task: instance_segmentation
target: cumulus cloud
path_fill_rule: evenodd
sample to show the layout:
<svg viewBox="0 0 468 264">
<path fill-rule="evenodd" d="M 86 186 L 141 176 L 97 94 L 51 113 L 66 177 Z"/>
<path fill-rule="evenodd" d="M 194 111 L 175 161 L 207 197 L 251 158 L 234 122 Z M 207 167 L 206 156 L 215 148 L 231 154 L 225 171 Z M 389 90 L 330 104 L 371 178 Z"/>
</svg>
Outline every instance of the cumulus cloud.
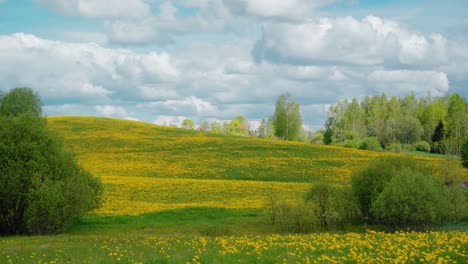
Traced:
<svg viewBox="0 0 468 264">
<path fill-rule="evenodd" d="M 59 101 L 63 103 L 92 102 L 105 102 L 113 97 L 138 98 L 138 93 L 133 92 L 133 89 L 147 85 L 152 85 L 164 82 L 169 82 L 175 79 L 179 73 L 169 54 L 152 52 L 144 53 L 136 53 L 130 50 L 105 48 L 93 43 L 74 43 L 46 40 L 32 35 L 17 33 L 17 34 L 0 36 L 0 59 L 2 63 L 0 67 L 0 82 L 7 87 L 28 86 L 35 88 L 48 102 Z"/>
<path fill-rule="evenodd" d="M 105 105 L 97 105 L 99 106 L 95 106 L 95 108 L 98 114 L 101 115 L 109 117 L 126 117 L 128 114 L 124 107 L 119 106 Z"/>
<path fill-rule="evenodd" d="M 299 23 L 269 23 L 264 26 L 261 40 L 256 43 L 253 54 L 257 61 L 269 61 L 277 63 L 294 64 L 337 64 L 370 65 L 437 65 L 447 61 L 446 40 L 443 36 L 436 34 L 425 36 L 419 33 L 410 31 L 401 26 L 397 22 L 373 16 L 368 16 L 361 20 L 350 17 L 345 17 L 333 19 L 325 18 L 314 21 Z"/>
<path fill-rule="evenodd" d="M 175 116 L 160 115 L 157 119 L 153 121 L 153 124 L 168 126 L 172 125 L 176 126 L 180 126 L 184 119 L 186 119 L 186 117 L 184 116 Z"/>
<path fill-rule="evenodd" d="M 399 95 L 412 91 L 421 96 L 427 95 L 428 91 L 432 96 L 439 96 L 443 95 L 449 91 L 449 81 L 446 74 L 442 72 L 430 71 L 421 71 L 397 70 L 385 71 L 379 70 L 371 73 L 368 78 L 371 83 L 374 84 L 377 89 L 383 92 L 388 92 Z"/>
<path fill-rule="evenodd" d="M 132 1 L 124 0 L 35 0 L 39 3 L 57 12 L 67 15 L 80 16 L 92 18 L 140 18 L 149 15 L 151 11 L 149 5 L 143 0 L 130 0 Z"/>
</svg>

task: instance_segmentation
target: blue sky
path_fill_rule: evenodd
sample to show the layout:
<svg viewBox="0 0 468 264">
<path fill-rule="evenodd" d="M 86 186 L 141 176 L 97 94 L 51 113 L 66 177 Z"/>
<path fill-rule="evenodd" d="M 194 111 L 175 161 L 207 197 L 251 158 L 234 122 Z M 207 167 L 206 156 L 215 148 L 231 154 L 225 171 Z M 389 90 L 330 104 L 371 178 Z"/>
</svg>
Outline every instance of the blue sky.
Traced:
<svg viewBox="0 0 468 264">
<path fill-rule="evenodd" d="M 172 1 L 151 0 L 0 0 L 0 89 L 5 91 L 13 87 L 28 86 L 37 90 L 43 98 L 47 115 L 91 115 L 135 119 L 162 124 L 177 123 L 186 117 L 197 121 L 228 120 L 239 114 L 245 115 L 249 120 L 257 121 L 271 114 L 278 94 L 288 91 L 301 103 L 305 124 L 316 130 L 323 124 L 327 107 L 338 100 L 381 93 L 399 96 L 412 92 L 420 96 L 439 95 L 456 91 L 468 97 L 468 2 L 461 0 L 444 1 L 310 0 L 187 0 Z"/>
</svg>

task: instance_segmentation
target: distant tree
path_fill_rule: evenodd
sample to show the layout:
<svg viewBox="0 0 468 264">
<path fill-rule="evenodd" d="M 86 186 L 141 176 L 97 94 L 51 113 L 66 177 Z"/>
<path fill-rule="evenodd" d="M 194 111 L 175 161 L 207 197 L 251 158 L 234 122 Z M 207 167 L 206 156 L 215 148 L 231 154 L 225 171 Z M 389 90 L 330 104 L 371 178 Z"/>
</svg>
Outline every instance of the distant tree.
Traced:
<svg viewBox="0 0 468 264">
<path fill-rule="evenodd" d="M 244 116 L 240 115 L 235 117 L 234 117 L 228 125 L 227 128 L 229 133 L 233 135 L 249 136 L 249 124 L 247 120 Z"/>
<path fill-rule="evenodd" d="M 216 133 L 222 133 L 223 131 L 223 129 L 220 123 L 216 121 L 213 121 L 211 124 L 211 132 Z"/>
<path fill-rule="evenodd" d="M 38 94 L 29 88 L 14 88 L 4 95 L 0 97 L 1 98 L 0 105 L 0 115 L 10 115 L 17 116 L 24 113 L 30 113 L 36 116 L 42 116 L 42 107 L 40 98 Z"/>
<path fill-rule="evenodd" d="M 464 143 L 462 146 L 461 153 L 461 158 L 462 164 L 464 168 L 468 168 L 468 138 L 465 138 Z"/>
<path fill-rule="evenodd" d="M 210 130 L 210 124 L 206 121 L 204 121 L 200 127 L 199 130 L 205 132 L 209 132 Z"/>
<path fill-rule="evenodd" d="M 273 118 L 271 115 L 268 119 L 262 119 L 261 123 L 258 129 L 258 136 L 261 138 L 266 138 L 270 139 L 275 138 L 274 132 L 275 133 L 274 129 Z"/>
<path fill-rule="evenodd" d="M 273 122 L 275 130 L 275 136 L 281 139 L 286 140 L 297 140 L 302 126 L 302 119 L 300 111 L 300 105 L 295 101 L 294 101 L 289 93 L 284 94 L 280 95 L 276 103 L 275 112 L 273 118 Z"/>
<path fill-rule="evenodd" d="M 333 119 L 330 117 L 328 117 L 326 122 L 325 125 L 325 129 L 323 135 L 323 142 L 325 145 L 329 145 L 332 143 L 333 139 L 333 133 L 334 135 L 333 128 Z"/>
<path fill-rule="evenodd" d="M 454 140 L 449 140 L 448 151 L 453 154 L 459 154 L 461 147 L 464 135 L 464 131 L 465 111 L 466 113 L 465 104 L 465 99 L 457 93 L 453 93 L 455 94 L 450 95 L 448 101 L 449 101 L 447 113 L 447 129 L 448 135 Z"/>
<path fill-rule="evenodd" d="M 181 124 L 181 127 L 187 129 L 193 129 L 195 128 L 195 124 L 193 120 L 189 119 L 184 119 Z"/>
<path fill-rule="evenodd" d="M 442 120 L 440 120 L 438 124 L 433 133 L 432 138 L 432 142 L 438 142 L 442 141 L 445 137 L 445 128 L 444 124 Z"/>
</svg>

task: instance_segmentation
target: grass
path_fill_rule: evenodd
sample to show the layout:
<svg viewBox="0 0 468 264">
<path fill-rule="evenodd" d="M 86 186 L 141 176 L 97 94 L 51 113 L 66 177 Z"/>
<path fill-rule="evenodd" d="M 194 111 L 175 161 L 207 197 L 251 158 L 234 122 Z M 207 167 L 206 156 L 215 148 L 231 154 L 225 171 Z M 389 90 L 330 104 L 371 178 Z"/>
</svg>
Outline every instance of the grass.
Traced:
<svg viewBox="0 0 468 264">
<path fill-rule="evenodd" d="M 390 262 L 397 259 L 401 262 L 436 262 L 440 259 L 464 263 L 468 256 L 468 239 L 466 222 L 441 228 L 448 232 L 383 234 L 379 233 L 350 233 L 298 235 L 276 234 L 268 218 L 267 199 L 273 194 L 281 201 L 300 199 L 312 184 L 323 182 L 348 186 L 352 172 L 365 166 L 368 161 L 383 155 L 401 155 L 388 153 L 357 150 L 338 147 L 246 138 L 158 126 L 140 122 L 105 118 L 85 117 L 51 117 L 47 120 L 52 130 L 64 137 L 66 147 L 74 151 L 78 161 L 83 167 L 102 180 L 105 186 L 103 207 L 82 217 L 64 234 L 56 236 L 34 237 L 12 237 L 0 238 L 0 263 L 226 263 L 239 262 L 245 263 L 316 262 Z M 409 153 L 417 158 L 436 164 L 442 160 L 440 156 L 422 156 Z M 359 231 L 365 228 L 358 227 L 351 230 Z"/>
</svg>

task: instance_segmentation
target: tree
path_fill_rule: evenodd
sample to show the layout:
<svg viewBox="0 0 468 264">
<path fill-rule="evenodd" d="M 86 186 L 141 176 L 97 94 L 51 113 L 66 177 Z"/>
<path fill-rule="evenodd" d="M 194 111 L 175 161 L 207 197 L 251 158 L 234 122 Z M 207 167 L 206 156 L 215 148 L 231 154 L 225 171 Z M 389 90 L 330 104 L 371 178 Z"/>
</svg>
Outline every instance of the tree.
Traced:
<svg viewBox="0 0 468 264">
<path fill-rule="evenodd" d="M 461 157 L 462 165 L 464 168 L 468 168 L 468 138 L 465 138 L 464 144 L 462 146 L 461 153 Z"/>
<path fill-rule="evenodd" d="M 302 126 L 302 118 L 300 112 L 300 105 L 295 101 L 294 101 L 289 93 L 285 93 L 280 95 L 276 103 L 275 112 L 273 118 L 273 122 L 275 130 L 275 136 L 281 139 L 286 140 L 297 140 Z"/>
<path fill-rule="evenodd" d="M 258 129 L 258 135 L 260 138 L 264 138 L 271 139 L 275 138 L 274 131 L 273 117 L 271 116 L 267 119 L 262 119 L 261 123 Z"/>
<path fill-rule="evenodd" d="M 231 135 L 249 136 L 249 124 L 247 120 L 244 116 L 240 115 L 235 117 L 234 117 L 228 125 L 227 124 L 228 133 L 233 134 Z"/>
<path fill-rule="evenodd" d="M 213 121 L 211 124 L 211 132 L 216 133 L 222 133 L 223 131 L 223 129 L 220 123 L 216 121 Z"/>
<path fill-rule="evenodd" d="M 193 129 L 195 128 L 195 124 L 193 120 L 189 119 L 184 119 L 181 124 L 181 127 L 187 129 Z"/>
<path fill-rule="evenodd" d="M 102 189 L 101 182 L 83 169 L 77 164 L 72 153 L 65 150 L 61 139 L 56 136 L 48 129 L 46 120 L 36 114 L 43 111 L 34 107 L 40 104 L 40 100 L 31 100 L 31 93 L 13 89 L 14 95 L 7 94 L 8 100 L 2 100 L 0 107 L 3 111 L 0 118 L 0 234 L 49 234 L 61 232 L 71 225 L 78 216 L 99 206 Z M 23 110 L 19 111 L 18 105 L 25 106 Z M 36 105 L 30 107 L 29 102 Z M 8 106 L 3 105 L 4 101 Z"/>
<path fill-rule="evenodd" d="M 456 93 L 449 96 L 449 101 L 447 113 L 447 132 L 449 136 L 449 139 L 454 139 L 449 141 L 448 151 L 454 154 L 459 154 L 462 142 L 464 135 L 464 128 L 465 110 L 466 112 L 465 105 L 465 101 L 463 97 Z"/>
<path fill-rule="evenodd" d="M 333 129 L 333 119 L 332 117 L 328 117 L 326 122 L 325 125 L 325 130 L 323 136 L 323 142 L 325 145 L 329 145 L 332 143 L 333 139 L 334 132 Z"/>
<path fill-rule="evenodd" d="M 29 88 L 14 88 L 4 95 L 5 96 L 0 96 L 0 115 L 10 115 L 17 116 L 24 113 L 30 113 L 36 116 L 42 116 L 42 108 L 41 101 L 39 95 Z"/>
<path fill-rule="evenodd" d="M 209 132 L 210 130 L 210 124 L 206 121 L 204 121 L 200 127 L 199 130 L 205 132 Z"/>
</svg>

